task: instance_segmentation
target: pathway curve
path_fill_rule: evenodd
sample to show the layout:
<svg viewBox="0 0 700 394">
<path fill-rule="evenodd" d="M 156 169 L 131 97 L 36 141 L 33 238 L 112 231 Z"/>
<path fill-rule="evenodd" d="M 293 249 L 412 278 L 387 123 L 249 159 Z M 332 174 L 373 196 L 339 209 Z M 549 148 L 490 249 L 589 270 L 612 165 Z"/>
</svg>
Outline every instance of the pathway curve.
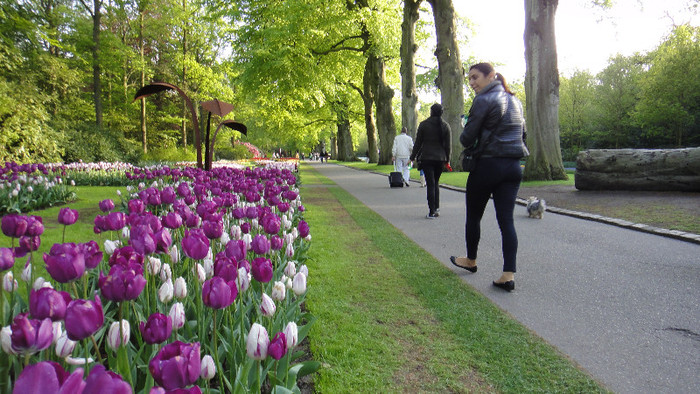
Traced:
<svg viewBox="0 0 700 394">
<path fill-rule="evenodd" d="M 528 218 L 524 207 L 516 206 L 515 223 L 519 238 L 518 267 L 515 291 L 510 294 L 491 286 L 491 281 L 500 275 L 502 264 L 500 235 L 491 202 L 484 216 L 479 254 L 479 271 L 474 275 L 449 264 L 449 255 L 465 255 L 464 236 L 465 205 L 463 192 L 442 188 L 441 193 L 441 216 L 434 220 L 425 219 L 427 208 L 425 189 L 413 182 L 409 188 L 389 188 L 386 176 L 332 164 L 311 163 L 311 165 L 391 223 L 505 311 L 572 359 L 611 390 L 620 393 L 697 393 L 700 389 L 700 245 L 611 225 L 548 212 L 542 220 Z"/>
</svg>

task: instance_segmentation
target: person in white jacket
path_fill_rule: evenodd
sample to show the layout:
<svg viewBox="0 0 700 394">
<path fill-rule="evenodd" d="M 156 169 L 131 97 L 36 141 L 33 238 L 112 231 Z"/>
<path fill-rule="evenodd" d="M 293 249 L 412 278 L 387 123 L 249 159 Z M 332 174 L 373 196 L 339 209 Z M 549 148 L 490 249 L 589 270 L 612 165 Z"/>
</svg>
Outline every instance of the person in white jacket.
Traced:
<svg viewBox="0 0 700 394">
<path fill-rule="evenodd" d="M 413 140 L 407 133 L 407 128 L 403 127 L 400 134 L 394 138 L 392 150 L 392 160 L 394 163 L 396 171 L 401 172 L 404 182 L 407 187 L 409 186 L 410 172 L 409 168 L 411 151 L 413 147 Z"/>
</svg>

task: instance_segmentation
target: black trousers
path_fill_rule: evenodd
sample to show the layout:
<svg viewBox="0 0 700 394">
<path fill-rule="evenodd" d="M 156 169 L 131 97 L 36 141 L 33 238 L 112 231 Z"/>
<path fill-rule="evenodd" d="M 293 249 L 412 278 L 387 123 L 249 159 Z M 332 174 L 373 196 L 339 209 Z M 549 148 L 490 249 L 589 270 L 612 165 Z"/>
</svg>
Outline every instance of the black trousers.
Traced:
<svg viewBox="0 0 700 394">
<path fill-rule="evenodd" d="M 427 196 L 429 211 L 432 215 L 440 207 L 439 186 L 439 180 L 443 171 L 444 163 L 440 161 L 426 160 L 421 163 L 425 176 L 427 191 Z"/>
<path fill-rule="evenodd" d="M 509 158 L 480 158 L 476 169 L 469 174 L 466 187 L 466 205 L 467 209 L 465 231 L 467 258 L 476 259 L 480 235 L 480 222 L 490 197 L 492 195 L 498 223 L 502 237 L 503 267 L 503 272 L 516 272 L 516 258 L 518 243 L 513 217 L 514 208 L 518 190 L 522 179 L 522 172 L 519 159 Z"/>
</svg>

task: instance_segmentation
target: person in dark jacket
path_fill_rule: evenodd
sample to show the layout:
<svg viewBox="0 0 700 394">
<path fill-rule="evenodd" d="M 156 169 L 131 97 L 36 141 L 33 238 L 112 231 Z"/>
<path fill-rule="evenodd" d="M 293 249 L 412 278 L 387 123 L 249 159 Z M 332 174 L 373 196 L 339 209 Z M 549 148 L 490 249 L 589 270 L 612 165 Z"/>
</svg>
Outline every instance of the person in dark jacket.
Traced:
<svg viewBox="0 0 700 394">
<path fill-rule="evenodd" d="M 520 159 L 530 154 L 525 145 L 525 126 L 522 105 L 509 88 L 503 76 L 495 71 L 490 63 L 479 63 L 470 67 L 468 75 L 469 84 L 476 94 L 468 115 L 468 120 L 460 137 L 461 144 L 466 147 L 472 147 L 477 142 L 481 154 L 475 168 L 469 175 L 466 187 L 466 218 L 465 233 L 467 257 L 449 257 L 452 263 L 471 272 L 477 272 L 476 258 L 480 235 L 480 222 L 489 199 L 493 195 L 494 206 L 502 238 L 502 248 L 504 264 L 502 277 L 492 282 L 494 286 L 510 291 L 514 289 L 514 274 L 516 270 L 516 258 L 518 243 L 513 217 L 514 208 L 517 194 L 522 178 Z"/>
<path fill-rule="evenodd" d="M 427 196 L 429 211 L 425 218 L 432 219 L 437 218 L 439 214 L 440 201 L 439 194 L 439 180 L 445 165 L 450 161 L 451 147 L 451 133 L 450 126 L 441 118 L 443 111 L 442 105 L 436 103 L 430 107 L 430 117 L 421 122 L 417 130 L 416 140 L 411 153 L 410 160 L 419 162 L 419 169 L 422 169 L 425 175 L 425 180 L 427 188 Z"/>
</svg>

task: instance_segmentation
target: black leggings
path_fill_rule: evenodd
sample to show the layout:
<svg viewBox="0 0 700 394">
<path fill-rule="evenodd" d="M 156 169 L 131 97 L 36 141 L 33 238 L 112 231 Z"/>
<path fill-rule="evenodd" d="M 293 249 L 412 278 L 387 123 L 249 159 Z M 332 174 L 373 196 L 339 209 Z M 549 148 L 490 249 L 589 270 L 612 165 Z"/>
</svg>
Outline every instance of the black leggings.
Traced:
<svg viewBox="0 0 700 394">
<path fill-rule="evenodd" d="M 427 197 L 429 209 L 429 213 L 432 214 L 436 212 L 436 210 L 440 208 L 440 191 L 439 182 L 443 169 L 444 163 L 439 161 L 425 160 L 422 164 L 422 168 L 424 172 L 425 176 L 427 191 Z"/>
<path fill-rule="evenodd" d="M 516 197 L 522 178 L 522 172 L 519 159 L 509 158 L 481 158 L 478 163 L 476 169 L 469 174 L 466 186 L 466 205 L 467 209 L 465 231 L 467 258 L 476 259 L 480 235 L 480 222 L 489 199 L 492 194 L 498 223 L 501 232 L 503 257 L 504 263 L 503 272 L 516 272 L 516 259 L 518 240 L 514 225 L 513 215 Z"/>
</svg>

